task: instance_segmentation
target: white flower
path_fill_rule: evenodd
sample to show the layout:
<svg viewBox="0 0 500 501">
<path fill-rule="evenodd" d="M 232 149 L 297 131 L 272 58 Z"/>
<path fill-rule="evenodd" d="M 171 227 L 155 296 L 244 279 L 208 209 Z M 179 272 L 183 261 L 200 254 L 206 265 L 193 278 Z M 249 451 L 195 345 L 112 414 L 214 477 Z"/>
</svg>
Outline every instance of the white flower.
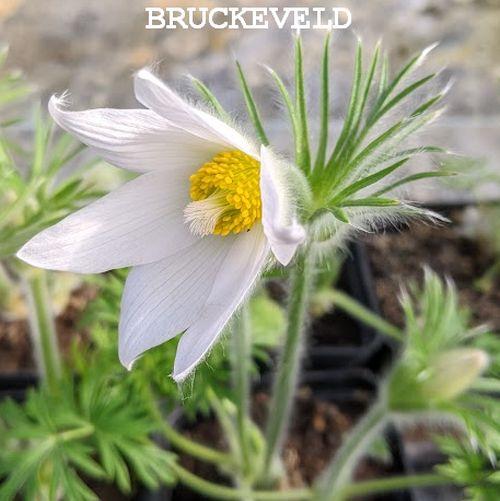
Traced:
<svg viewBox="0 0 500 501">
<path fill-rule="evenodd" d="M 286 187 L 286 168 L 294 168 L 278 161 L 267 147 L 258 148 L 226 123 L 188 104 L 146 69 L 135 76 L 135 95 L 147 109 L 98 109 L 73 112 L 65 111 L 61 101 L 52 96 L 48 108 L 55 121 L 113 165 L 141 173 L 138 177 L 37 235 L 18 252 L 18 257 L 35 266 L 49 269 L 88 273 L 97 273 L 116 268 L 133 266 L 126 283 L 122 300 L 119 339 L 119 358 L 127 368 L 145 351 L 183 333 L 178 346 L 173 377 L 177 380 L 183 380 L 208 352 L 232 315 L 244 299 L 267 261 L 270 249 L 282 264 L 287 265 L 305 236 L 304 229 L 295 222 L 290 192 Z"/>
</svg>

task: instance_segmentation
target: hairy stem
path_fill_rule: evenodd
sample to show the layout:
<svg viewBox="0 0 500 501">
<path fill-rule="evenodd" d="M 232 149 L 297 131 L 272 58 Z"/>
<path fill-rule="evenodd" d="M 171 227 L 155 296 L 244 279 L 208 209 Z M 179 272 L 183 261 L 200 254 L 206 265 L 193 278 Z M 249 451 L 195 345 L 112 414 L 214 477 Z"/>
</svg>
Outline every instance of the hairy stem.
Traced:
<svg viewBox="0 0 500 501">
<path fill-rule="evenodd" d="M 414 475 L 389 477 L 359 482 L 346 486 L 342 491 L 342 499 L 354 497 L 405 489 L 413 487 L 427 487 L 445 485 L 449 485 L 454 483 L 448 478 L 439 474 L 431 473 L 427 474 L 418 474 Z"/>
<path fill-rule="evenodd" d="M 232 462 L 232 458 L 229 454 L 222 452 L 216 450 L 193 441 L 183 435 L 177 431 L 163 414 L 151 388 L 148 388 L 147 391 L 150 402 L 150 409 L 153 416 L 156 420 L 161 431 L 165 437 L 173 447 L 200 460 L 219 465 L 229 464 Z"/>
<path fill-rule="evenodd" d="M 49 293 L 47 283 L 47 273 L 43 270 L 33 268 L 25 269 L 23 276 L 23 284 L 28 301 L 30 332 L 34 348 L 36 362 L 38 370 L 45 384 L 54 392 L 57 388 L 58 382 L 61 376 L 61 359 L 57 341 L 55 326 L 52 309 L 49 299 Z"/>
<path fill-rule="evenodd" d="M 303 334 L 305 330 L 307 299 L 312 280 L 309 255 L 305 252 L 299 256 L 292 272 L 290 299 L 288 313 L 288 326 L 284 349 L 279 364 L 274 384 L 266 432 L 266 451 L 262 473 L 264 483 L 272 481 L 274 467 L 279 457 L 281 444 L 288 424 L 299 373 Z"/>
<path fill-rule="evenodd" d="M 172 469 L 178 478 L 180 482 L 190 487 L 192 490 L 212 499 L 223 500 L 239 500 L 247 498 L 249 492 L 238 489 L 220 485 L 206 480 L 192 473 L 175 462 L 172 465 Z M 273 491 L 255 491 L 251 492 L 251 499 L 255 501 L 296 501 L 307 500 L 311 498 L 311 491 L 307 489 L 301 489 L 299 490 Z"/>
<path fill-rule="evenodd" d="M 341 498 L 341 490 L 351 479 L 355 467 L 358 461 L 369 446 L 386 421 L 388 413 L 386 399 L 383 394 L 378 400 L 361 420 L 348 435 L 341 447 L 335 456 L 319 479 L 316 489 L 318 501 L 333 501 Z"/>
<path fill-rule="evenodd" d="M 425 487 L 445 485 L 449 485 L 453 483 L 450 479 L 441 475 L 440 474 L 420 474 L 405 476 L 396 476 L 359 482 L 348 485 L 342 489 L 341 498 L 346 499 L 353 497 L 386 492 L 414 487 Z M 191 488 L 192 490 L 212 499 L 225 500 L 241 500 L 247 493 L 238 489 L 215 484 L 196 475 L 176 463 L 172 463 L 172 469 L 177 476 L 179 481 Z M 252 499 L 256 501 L 303 501 L 316 499 L 310 489 L 300 489 L 277 491 L 269 491 L 259 490 L 251 492 Z"/>
<path fill-rule="evenodd" d="M 239 317 L 236 319 L 235 326 L 232 336 L 232 353 L 233 373 L 234 391 L 236 399 L 237 415 L 237 429 L 238 433 L 243 465 L 247 465 L 250 460 L 248 448 L 247 429 L 250 413 L 250 393 L 251 329 L 248 309 L 248 305 L 245 304 L 241 309 Z"/>
</svg>

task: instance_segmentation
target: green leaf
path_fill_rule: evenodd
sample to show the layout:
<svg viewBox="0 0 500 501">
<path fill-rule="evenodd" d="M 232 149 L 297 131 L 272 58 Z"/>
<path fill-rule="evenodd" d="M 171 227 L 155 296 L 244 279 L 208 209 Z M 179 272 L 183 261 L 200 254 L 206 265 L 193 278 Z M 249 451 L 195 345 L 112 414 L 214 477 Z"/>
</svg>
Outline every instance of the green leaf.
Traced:
<svg viewBox="0 0 500 501">
<path fill-rule="evenodd" d="M 309 172 L 311 166 L 311 162 L 309 144 L 309 135 L 307 121 L 307 109 L 305 93 L 302 50 L 302 42 L 299 35 L 295 41 L 295 94 L 296 104 L 295 108 L 297 112 L 298 132 L 299 147 L 298 150 L 298 158 L 296 158 L 297 165 L 305 172 Z"/>
<path fill-rule="evenodd" d="M 358 181 L 351 184 L 334 197 L 328 205 L 338 205 L 342 200 L 355 193 L 367 187 L 376 183 L 390 174 L 406 163 L 410 157 L 407 157 L 373 174 L 361 179 Z"/>
<path fill-rule="evenodd" d="M 222 120 L 226 121 L 226 122 L 230 120 L 229 116 L 226 112 L 223 107 L 215 96 L 210 90 L 203 82 L 196 78 L 190 75 L 189 77 L 192 83 L 206 103 L 208 103 Z"/>
<path fill-rule="evenodd" d="M 339 220 L 344 223 L 349 224 L 350 224 L 350 221 L 347 214 L 342 208 L 336 207 L 332 207 L 331 209 L 330 207 L 330 212 Z"/>
<path fill-rule="evenodd" d="M 333 152 L 327 164 L 327 168 L 330 169 L 334 168 L 340 155 L 351 132 L 351 129 L 354 121 L 355 111 L 358 103 L 362 80 L 362 45 L 361 41 L 358 41 L 355 58 L 354 69 L 354 78 L 352 86 L 351 95 L 347 112 L 341 132 L 337 141 Z"/>
<path fill-rule="evenodd" d="M 372 119 L 373 123 L 379 120 L 405 98 L 419 88 L 424 85 L 436 76 L 434 72 L 421 79 L 411 84 L 398 94 L 385 105 L 374 115 Z M 433 100 L 433 102 L 427 106 L 427 108 L 422 108 L 422 112 L 429 107 L 437 101 Z M 411 116 L 413 116 L 420 113 L 413 112 Z"/>
<path fill-rule="evenodd" d="M 329 78 L 330 72 L 329 68 L 330 52 L 330 45 L 331 35 L 329 32 L 325 39 L 323 54 L 321 73 L 321 84 L 320 119 L 320 130 L 317 155 L 314 165 L 316 171 L 324 168 L 328 138 L 329 112 Z"/>
<path fill-rule="evenodd" d="M 375 197 L 369 197 L 365 198 L 348 200 L 345 200 L 340 203 L 341 207 L 369 206 L 385 207 L 390 206 L 396 206 L 401 204 L 400 200 L 395 199 Z"/>
<path fill-rule="evenodd" d="M 237 60 L 236 62 L 236 66 L 246 105 L 249 116 L 254 126 L 255 131 L 261 143 L 265 146 L 269 146 L 269 141 L 264 130 L 260 116 L 256 105 L 240 64 Z"/>
<path fill-rule="evenodd" d="M 374 193 L 374 196 L 379 196 L 395 189 L 406 184 L 416 181 L 429 178 L 446 177 L 453 175 L 453 174 L 448 172 L 432 171 L 425 171 L 410 175 L 405 177 L 393 183 Z"/>
<path fill-rule="evenodd" d="M 295 157 L 298 158 L 300 154 L 301 143 L 299 138 L 300 130 L 299 122 L 297 114 L 293 103 L 289 93 L 281 78 L 279 76 L 272 68 L 266 67 L 270 74 L 274 80 L 281 95 L 284 103 L 288 111 L 294 137 L 295 153 Z"/>
</svg>

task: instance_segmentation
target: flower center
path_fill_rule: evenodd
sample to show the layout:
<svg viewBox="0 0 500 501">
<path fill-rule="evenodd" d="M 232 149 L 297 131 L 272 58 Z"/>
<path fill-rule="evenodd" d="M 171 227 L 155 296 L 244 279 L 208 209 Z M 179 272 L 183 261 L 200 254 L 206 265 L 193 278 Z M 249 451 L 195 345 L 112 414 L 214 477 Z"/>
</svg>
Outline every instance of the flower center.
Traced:
<svg viewBox="0 0 500 501">
<path fill-rule="evenodd" d="M 202 165 L 195 173 L 190 176 L 190 196 L 193 201 L 187 205 L 184 211 L 185 219 L 194 234 L 202 236 L 213 234 L 225 236 L 231 233 L 235 234 L 249 230 L 261 217 L 260 176 L 260 162 L 252 157 L 238 150 L 220 152 L 210 161 Z"/>
</svg>

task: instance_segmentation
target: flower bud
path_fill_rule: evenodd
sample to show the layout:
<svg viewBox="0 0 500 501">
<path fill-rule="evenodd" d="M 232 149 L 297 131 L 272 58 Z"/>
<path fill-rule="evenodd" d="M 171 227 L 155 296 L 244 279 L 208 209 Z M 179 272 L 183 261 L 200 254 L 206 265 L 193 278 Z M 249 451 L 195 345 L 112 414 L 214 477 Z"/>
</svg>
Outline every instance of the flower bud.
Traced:
<svg viewBox="0 0 500 501">
<path fill-rule="evenodd" d="M 480 349 L 470 348 L 460 348 L 447 351 L 435 358 L 429 367 L 429 376 L 422 384 L 422 396 L 429 399 L 442 401 L 453 399 L 468 390 L 480 374 L 484 371 L 488 364 L 488 357 L 486 353 Z"/>
</svg>

